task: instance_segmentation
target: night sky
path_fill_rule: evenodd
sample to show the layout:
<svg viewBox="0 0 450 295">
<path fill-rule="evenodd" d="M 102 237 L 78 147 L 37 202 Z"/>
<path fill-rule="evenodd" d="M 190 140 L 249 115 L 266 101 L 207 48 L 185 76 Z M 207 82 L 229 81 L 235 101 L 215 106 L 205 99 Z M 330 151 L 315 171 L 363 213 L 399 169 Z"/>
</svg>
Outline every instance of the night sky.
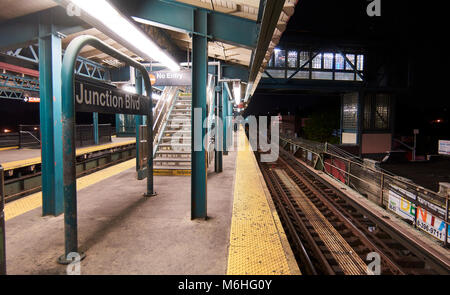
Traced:
<svg viewBox="0 0 450 295">
<path fill-rule="evenodd" d="M 407 80 L 408 72 L 407 64 L 401 63 L 401 58 L 412 56 L 410 70 L 411 86 L 407 91 L 397 96 L 395 124 L 396 135 L 410 135 L 413 128 L 420 128 L 423 136 L 427 135 L 450 139 L 450 105 L 448 95 L 444 88 L 448 83 L 440 70 L 446 58 L 440 49 L 439 37 L 448 35 L 442 31 L 449 26 L 443 22 L 449 17 L 444 15 L 445 10 L 441 1 L 431 1 L 381 0 L 382 6 L 381 17 L 367 17 L 366 8 L 369 1 L 363 0 L 347 0 L 343 1 L 327 0 L 300 0 L 295 13 L 290 20 L 279 45 L 307 43 L 325 47 L 337 44 L 345 44 L 375 47 L 381 52 L 380 57 L 391 67 L 394 78 Z M 339 93 L 333 93 L 327 96 L 322 93 L 312 92 L 306 94 L 302 91 L 263 91 L 257 89 L 244 115 L 275 113 L 298 113 L 300 109 L 312 112 L 325 108 L 333 108 L 339 113 Z M 441 123 L 434 123 L 437 119 Z"/>
<path fill-rule="evenodd" d="M 413 128 L 422 128 L 431 134 L 438 134 L 444 137 L 449 136 L 450 106 L 447 92 L 443 88 L 448 84 L 446 75 L 441 75 L 439 69 L 443 68 L 446 56 L 440 48 L 439 37 L 444 38 L 448 35 L 442 31 L 449 26 L 443 22 L 449 17 L 442 15 L 446 11 L 443 6 L 445 1 L 430 1 L 382 0 L 382 16 L 369 18 L 366 13 L 366 7 L 369 1 L 363 0 L 300 0 L 295 12 L 280 42 L 300 43 L 304 40 L 314 40 L 319 44 L 351 43 L 374 44 L 384 49 L 387 57 L 395 62 L 395 56 L 412 56 L 413 60 L 410 73 L 412 77 L 412 86 L 407 93 L 397 96 L 395 128 L 397 133 L 409 134 Z M 307 93 L 292 92 L 274 93 L 262 92 L 257 89 L 245 114 L 305 113 L 327 108 L 333 108 L 339 112 L 339 93 L 328 94 L 311 92 Z M 0 128 L 16 129 L 18 124 L 39 124 L 39 105 L 0 99 Z M 77 124 L 92 124 L 91 114 L 78 113 Z M 114 123 L 114 115 L 100 115 L 100 123 Z M 400 66 L 398 75 L 406 75 Z M 432 122 L 438 119 L 442 122 L 438 124 Z"/>
</svg>

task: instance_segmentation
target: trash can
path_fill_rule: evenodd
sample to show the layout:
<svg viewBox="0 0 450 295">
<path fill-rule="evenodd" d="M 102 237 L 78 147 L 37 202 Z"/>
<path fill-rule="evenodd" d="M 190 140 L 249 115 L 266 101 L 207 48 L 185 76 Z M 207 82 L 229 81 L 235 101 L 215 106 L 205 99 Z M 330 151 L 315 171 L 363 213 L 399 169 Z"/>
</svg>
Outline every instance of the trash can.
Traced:
<svg viewBox="0 0 450 295">
<path fill-rule="evenodd" d="M 0 275 L 6 275 L 6 252 L 5 247 L 6 249 L 5 236 L 5 229 L 4 208 L 4 170 L 2 166 L 0 164 Z"/>
</svg>

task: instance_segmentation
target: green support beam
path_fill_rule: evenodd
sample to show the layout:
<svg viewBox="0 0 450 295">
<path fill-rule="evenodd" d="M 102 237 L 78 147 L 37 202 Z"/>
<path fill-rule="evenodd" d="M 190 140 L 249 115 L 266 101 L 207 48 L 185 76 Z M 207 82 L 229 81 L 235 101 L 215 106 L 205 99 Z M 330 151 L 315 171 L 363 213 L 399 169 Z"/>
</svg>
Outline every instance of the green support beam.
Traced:
<svg viewBox="0 0 450 295">
<path fill-rule="evenodd" d="M 40 25 L 53 26 L 55 31 L 65 35 L 76 33 L 87 29 L 88 27 L 76 17 L 68 17 L 65 9 L 61 7 L 55 7 L 49 9 L 10 20 L 0 23 L 0 50 L 7 50 L 14 49 L 35 43 L 36 43 L 41 35 L 39 27 Z"/>
<path fill-rule="evenodd" d="M 140 138 L 140 127 L 143 123 L 143 120 L 141 115 L 135 115 L 136 143 L 136 170 L 140 175 L 140 171 L 144 168 L 140 166 L 140 160 L 139 162 L 140 156 L 140 149 L 139 144 L 141 139 Z M 136 93 L 142 95 L 143 93 L 143 82 L 142 78 L 138 78 L 138 75 L 136 75 L 136 86 L 135 84 Z M 142 179 L 145 177 L 141 174 L 140 177 L 138 175 L 138 179 Z"/>
<path fill-rule="evenodd" d="M 99 143 L 99 117 L 97 112 L 94 112 L 93 115 L 93 125 L 94 137 L 94 141 L 95 145 L 98 145 Z"/>
<path fill-rule="evenodd" d="M 128 15 L 140 18 L 152 22 L 156 26 L 169 27 L 197 35 L 210 37 L 212 40 L 221 41 L 251 49 L 256 47 L 258 32 L 258 25 L 255 21 L 197 7 L 187 4 L 169 0 L 113 0 L 113 3 Z M 201 11 L 207 14 L 207 26 L 204 31 L 200 31 L 194 26 L 194 12 Z"/>
<path fill-rule="evenodd" d="M 218 91 L 220 87 L 217 80 L 216 78 L 214 96 L 215 104 L 215 118 L 216 116 L 215 125 L 215 173 L 219 173 L 223 172 L 223 136 L 222 132 L 223 128 L 222 115 L 223 113 L 222 108 L 223 104 L 222 102 L 221 91 Z"/>
<path fill-rule="evenodd" d="M 42 147 L 41 151 L 42 167 L 42 214 L 57 216 L 63 212 L 63 156 L 61 149 L 55 149 L 55 146 L 62 146 L 62 128 L 60 123 L 62 119 L 61 108 L 61 71 L 62 49 L 61 38 L 55 34 L 55 28 L 44 23 L 39 26 L 39 32 L 42 37 L 39 38 L 39 67 L 40 97 L 40 126 Z"/>
<path fill-rule="evenodd" d="M 196 10 L 193 12 L 194 20 L 194 30 L 202 34 L 194 34 L 192 40 L 193 47 L 192 58 L 192 129 L 192 133 L 191 190 L 191 219 L 202 218 L 207 218 L 207 185 L 206 187 L 207 177 L 206 152 L 204 142 L 206 131 L 203 125 L 203 121 L 207 116 L 206 98 L 208 67 L 208 54 L 207 21 L 208 19 L 206 10 Z"/>
<path fill-rule="evenodd" d="M 222 111 L 223 131 L 223 140 L 222 138 L 223 144 L 223 154 L 226 155 L 228 154 L 227 135 L 229 123 L 228 120 L 229 113 L 228 112 L 229 107 L 228 104 L 229 104 L 228 99 L 228 94 L 226 90 L 225 89 L 224 85 L 222 85 Z"/>
</svg>

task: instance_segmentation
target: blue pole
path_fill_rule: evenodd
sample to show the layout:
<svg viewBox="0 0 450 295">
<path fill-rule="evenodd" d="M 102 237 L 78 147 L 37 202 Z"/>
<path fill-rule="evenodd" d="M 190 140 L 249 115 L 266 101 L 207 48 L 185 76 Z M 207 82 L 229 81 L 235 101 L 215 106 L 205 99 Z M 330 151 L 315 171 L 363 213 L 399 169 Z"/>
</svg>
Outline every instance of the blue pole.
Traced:
<svg viewBox="0 0 450 295">
<path fill-rule="evenodd" d="M 228 107 L 229 109 L 228 102 L 228 94 L 222 85 L 222 106 L 223 110 L 222 112 L 223 130 L 223 154 L 226 155 L 228 154 L 227 135 L 228 127 Z"/>
<path fill-rule="evenodd" d="M 214 93 L 214 98 L 216 109 L 216 121 L 215 148 L 215 172 L 220 173 L 223 171 L 223 143 L 222 124 L 219 124 L 220 121 L 222 121 L 222 101 L 221 92 L 217 91 L 218 82 L 216 81 L 215 85 L 216 85 Z"/>
<path fill-rule="evenodd" d="M 95 145 L 98 145 L 99 143 L 99 117 L 97 112 L 94 112 L 93 115 L 93 125 L 94 137 L 94 141 Z"/>
<path fill-rule="evenodd" d="M 191 167 L 192 171 L 191 178 L 191 219 L 202 218 L 207 218 L 207 189 L 206 152 L 203 140 L 206 135 L 206 131 L 203 125 L 203 121 L 206 117 L 206 98 L 208 66 L 207 63 L 208 56 L 207 51 L 208 47 L 207 32 L 207 12 L 204 10 L 194 10 L 194 30 L 199 33 L 192 36 L 193 51 L 192 56 L 192 106 L 193 110 L 192 115 L 192 156 Z"/>
<path fill-rule="evenodd" d="M 140 115 L 134 115 L 135 119 L 136 139 L 136 171 L 138 171 L 138 173 L 144 168 L 140 166 L 140 160 L 139 162 L 140 156 L 140 149 L 139 145 L 141 138 L 140 140 L 140 135 L 139 133 L 140 127 L 142 124 L 142 116 Z M 143 83 L 141 76 L 136 73 L 136 86 L 135 84 L 136 93 L 141 95 L 143 94 L 142 81 Z M 143 178 L 137 177 L 141 180 Z"/>
<path fill-rule="evenodd" d="M 39 29 L 40 35 L 44 37 L 39 37 L 39 70 L 40 92 L 40 120 L 41 142 L 46 144 L 41 144 L 42 198 L 42 214 L 57 216 L 63 212 L 63 202 L 62 155 L 61 151 L 54 147 L 62 146 L 61 109 L 61 67 L 62 53 L 61 38 L 53 33 L 52 25 L 40 24 Z"/>
</svg>

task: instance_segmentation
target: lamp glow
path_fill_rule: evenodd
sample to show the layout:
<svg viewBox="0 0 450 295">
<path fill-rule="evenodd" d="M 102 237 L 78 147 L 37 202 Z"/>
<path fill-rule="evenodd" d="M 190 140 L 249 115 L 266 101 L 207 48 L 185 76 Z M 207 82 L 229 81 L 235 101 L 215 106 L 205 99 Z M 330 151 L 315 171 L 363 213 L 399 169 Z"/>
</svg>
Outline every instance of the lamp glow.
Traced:
<svg viewBox="0 0 450 295">
<path fill-rule="evenodd" d="M 165 53 L 146 35 L 135 25 L 123 16 L 106 0 L 69 0 L 75 5 L 91 17 L 96 19 L 130 44 L 134 45 L 141 53 L 146 55 L 145 58 L 149 58 L 157 61 L 174 71 L 180 70 L 179 65 L 169 56 Z"/>
</svg>

